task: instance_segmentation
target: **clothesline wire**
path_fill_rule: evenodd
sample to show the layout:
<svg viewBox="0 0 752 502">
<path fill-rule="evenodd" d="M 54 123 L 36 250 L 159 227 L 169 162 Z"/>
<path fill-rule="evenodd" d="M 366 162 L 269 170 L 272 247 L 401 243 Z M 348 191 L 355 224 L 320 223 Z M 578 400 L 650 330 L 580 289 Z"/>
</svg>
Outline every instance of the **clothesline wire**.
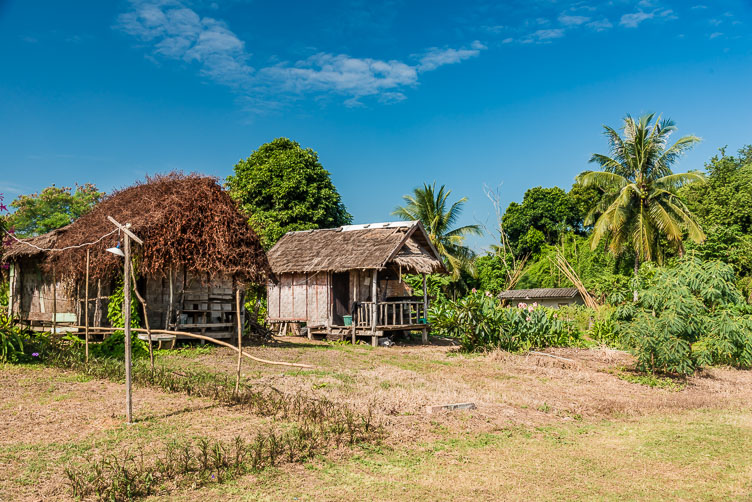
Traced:
<svg viewBox="0 0 752 502">
<path fill-rule="evenodd" d="M 98 239 L 94 241 L 77 245 L 68 246 L 63 248 L 43 248 L 35 245 L 23 240 L 19 239 L 9 231 L 5 230 L 4 231 L 7 235 L 17 242 L 31 247 L 36 249 L 40 251 L 49 252 L 59 252 L 68 250 L 81 248 L 94 245 L 98 243 L 107 237 L 119 232 L 120 230 L 117 228 L 112 231 L 102 236 Z"/>
</svg>

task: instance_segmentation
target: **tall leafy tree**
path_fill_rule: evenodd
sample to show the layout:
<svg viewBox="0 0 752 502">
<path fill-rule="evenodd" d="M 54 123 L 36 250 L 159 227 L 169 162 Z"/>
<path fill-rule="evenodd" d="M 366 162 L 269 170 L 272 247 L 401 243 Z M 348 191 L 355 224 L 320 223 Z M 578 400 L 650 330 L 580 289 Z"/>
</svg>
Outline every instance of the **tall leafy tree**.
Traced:
<svg viewBox="0 0 752 502">
<path fill-rule="evenodd" d="M 707 240 L 700 245 L 693 246 L 695 251 L 705 260 L 721 260 L 732 265 L 740 280 L 741 285 L 747 297 L 752 297 L 752 146 L 748 145 L 740 149 L 737 155 L 727 154 L 725 149 L 721 149 L 720 153 L 712 157 L 706 165 L 707 183 L 693 184 L 681 189 L 680 193 L 687 205 L 700 222 L 707 235 Z"/>
<path fill-rule="evenodd" d="M 351 223 L 352 219 L 331 180 L 330 173 L 323 168 L 316 152 L 309 148 L 302 148 L 299 143 L 286 138 L 279 138 L 262 145 L 245 160 L 241 160 L 234 166 L 234 174 L 226 179 L 231 195 L 250 216 L 249 224 L 260 234 L 264 246 L 268 249 L 286 232 L 292 231 L 335 227 Z"/>
<path fill-rule="evenodd" d="M 591 244 L 594 250 L 603 238 L 608 238 L 608 249 L 616 256 L 631 248 L 635 255 L 634 269 L 636 274 L 641 261 L 650 261 L 657 256 L 659 243 L 663 237 L 683 254 L 682 242 L 686 233 L 692 241 L 701 242 L 706 238 L 695 217 L 676 193 L 680 187 L 705 179 L 702 175 L 694 172 L 674 174 L 670 168 L 682 155 L 700 141 L 698 137 L 689 135 L 682 137 L 669 146 L 669 137 L 677 130 L 673 121 L 656 119 L 654 114 L 646 114 L 635 120 L 629 115 L 624 119 L 623 136 L 611 127 L 603 126 L 611 148 L 608 155 L 594 154 L 589 162 L 599 164 L 603 170 L 584 172 L 576 178 L 582 186 L 595 186 L 604 192 L 602 198 L 590 212 L 585 224 L 594 223 Z"/>
<path fill-rule="evenodd" d="M 501 222 L 516 255 L 536 254 L 544 244 L 556 244 L 563 233 L 569 231 L 577 231 L 581 229 L 584 214 L 580 211 L 579 201 L 559 187 L 546 188 L 538 186 L 527 190 L 524 195 L 522 203 L 511 202 L 503 214 Z"/>
<path fill-rule="evenodd" d="M 468 266 L 473 256 L 473 252 L 464 245 L 465 238 L 470 235 L 481 235 L 480 225 L 467 225 L 459 227 L 455 227 L 467 198 L 464 197 L 450 204 L 449 199 L 451 192 L 443 185 L 437 189 L 435 181 L 432 185 L 425 184 L 421 187 L 415 188 L 412 194 L 403 196 L 405 204 L 396 208 L 392 214 L 406 220 L 420 220 L 425 228 L 432 242 L 444 259 L 447 266 L 455 279 L 460 277 L 462 269 Z"/>
<path fill-rule="evenodd" d="M 7 217 L 7 226 L 14 229 L 16 235 L 20 237 L 27 237 L 42 234 L 69 224 L 79 217 L 89 212 L 93 205 L 100 201 L 104 194 L 97 189 L 95 185 L 88 184 L 76 185 L 75 190 L 70 187 L 58 187 L 54 185 L 46 188 L 40 192 L 29 195 L 22 195 L 16 198 L 10 205 L 16 210 Z"/>
</svg>

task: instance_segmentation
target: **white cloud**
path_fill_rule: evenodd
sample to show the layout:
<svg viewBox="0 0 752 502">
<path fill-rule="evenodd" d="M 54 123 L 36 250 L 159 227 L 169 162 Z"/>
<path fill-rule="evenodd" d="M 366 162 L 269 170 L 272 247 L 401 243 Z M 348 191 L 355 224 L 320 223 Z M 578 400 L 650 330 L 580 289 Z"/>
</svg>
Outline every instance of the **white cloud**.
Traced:
<svg viewBox="0 0 752 502">
<path fill-rule="evenodd" d="M 477 55 L 487 47 L 477 40 L 465 48 L 432 48 L 413 56 L 418 62 L 411 64 L 397 60 L 387 60 L 321 52 L 295 62 L 282 62 L 255 70 L 249 63 L 250 57 L 244 42 L 235 35 L 223 21 L 208 17 L 203 17 L 177 0 L 131 0 L 131 10 L 118 17 L 117 28 L 151 46 L 152 53 L 148 57 L 168 58 L 198 65 L 201 74 L 219 83 L 230 86 L 240 93 L 246 108 L 259 111 L 259 102 L 268 103 L 272 108 L 276 107 L 281 96 L 333 93 L 346 96 L 345 104 L 349 106 L 361 105 L 359 99 L 366 96 L 377 96 L 378 102 L 391 103 L 407 99 L 401 89 L 417 86 L 419 73 L 432 71 L 444 65 L 455 64 Z"/>
<path fill-rule="evenodd" d="M 161 56 L 200 64 L 202 74 L 226 84 L 240 85 L 246 82 L 254 70 L 246 63 L 250 56 L 246 53 L 244 43 L 220 21 L 207 17 L 201 18 L 196 12 L 177 3 L 163 1 L 153 2 L 135 1 L 131 12 L 121 14 L 118 19 L 118 28 L 142 41 L 153 43 L 153 53 Z"/>
<path fill-rule="evenodd" d="M 558 28 L 556 29 L 546 29 L 538 30 L 532 33 L 528 36 L 526 40 L 538 42 L 544 42 L 563 37 L 565 29 Z"/>
<path fill-rule="evenodd" d="M 620 21 L 621 25 L 628 28 L 637 28 L 643 21 L 655 19 L 662 19 L 666 20 L 679 18 L 675 14 L 673 10 L 669 9 L 657 9 L 650 12 L 639 11 L 622 15 Z"/>
<path fill-rule="evenodd" d="M 590 21 L 590 17 L 575 15 L 562 14 L 557 18 L 561 24 L 565 26 L 578 26 Z"/>
<path fill-rule="evenodd" d="M 719 37 L 723 35 L 723 33 L 721 32 L 715 32 L 709 35 L 709 39 L 711 39 L 711 40 Z"/>
<path fill-rule="evenodd" d="M 613 27 L 613 25 L 608 19 L 604 18 L 602 19 L 593 21 L 587 24 L 588 27 L 596 31 L 604 31 L 609 29 Z"/>
<path fill-rule="evenodd" d="M 441 66 L 449 64 L 454 64 L 479 55 L 481 50 L 488 48 L 479 41 L 474 41 L 469 48 L 460 49 L 446 48 L 445 49 L 433 48 L 428 49 L 425 54 L 420 57 L 417 69 L 422 72 L 433 70 Z"/>
<path fill-rule="evenodd" d="M 261 78 L 281 84 L 286 91 L 295 93 L 333 91 L 358 98 L 364 96 L 377 94 L 384 90 L 415 85 L 419 77 L 416 68 L 399 61 L 384 61 L 367 58 L 355 58 L 342 54 L 338 55 L 319 53 L 291 66 L 284 64 L 262 69 L 259 74 Z"/>
<path fill-rule="evenodd" d="M 639 12 L 625 14 L 620 18 L 620 25 L 631 28 L 636 28 L 641 23 L 646 20 L 654 18 L 654 13 L 649 13 L 638 11 Z"/>
</svg>

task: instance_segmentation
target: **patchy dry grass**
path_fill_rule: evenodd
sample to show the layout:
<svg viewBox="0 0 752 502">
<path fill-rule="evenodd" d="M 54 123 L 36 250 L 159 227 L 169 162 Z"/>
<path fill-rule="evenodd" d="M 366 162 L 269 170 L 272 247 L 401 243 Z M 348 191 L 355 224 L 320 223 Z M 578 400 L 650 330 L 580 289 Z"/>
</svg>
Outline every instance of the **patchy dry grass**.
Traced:
<svg viewBox="0 0 752 502">
<path fill-rule="evenodd" d="M 372 500 L 605 499 L 752 500 L 752 458 L 747 452 L 752 433 L 749 411 L 752 401 L 752 373 L 719 367 L 680 382 L 648 381 L 623 370 L 633 364 L 629 355 L 613 350 L 560 349 L 549 351 L 563 360 L 540 355 L 519 356 L 499 352 L 471 355 L 458 354 L 452 347 L 405 346 L 390 348 L 328 344 L 287 337 L 269 346 L 249 348 L 261 358 L 310 363 L 315 369 L 294 369 L 243 362 L 243 378 L 247 383 L 268 386 L 288 395 L 303 392 L 312 397 L 324 397 L 360 411 L 374 409 L 388 436 L 377 445 L 349 450 L 338 450 L 302 465 L 288 465 L 217 486 L 180 491 L 161 497 L 180 500 L 228 499 L 233 500 Z M 103 451 L 140 449 L 165 440 L 203 436 L 215 439 L 249 438 L 261 428 L 280 425 L 232 407 L 220 406 L 210 400 L 140 388 L 134 392 L 137 425 L 123 426 L 123 385 L 88 379 L 74 373 L 36 367 L 0 366 L 0 430 L 11 431 L 0 436 L 0 499 L 69 499 L 62 469 L 67 463 Z M 159 353 L 159 362 L 174 368 L 234 372 L 236 359 L 230 350 L 202 348 Z M 426 415 L 424 406 L 472 400 L 479 407 L 474 411 Z"/>
</svg>

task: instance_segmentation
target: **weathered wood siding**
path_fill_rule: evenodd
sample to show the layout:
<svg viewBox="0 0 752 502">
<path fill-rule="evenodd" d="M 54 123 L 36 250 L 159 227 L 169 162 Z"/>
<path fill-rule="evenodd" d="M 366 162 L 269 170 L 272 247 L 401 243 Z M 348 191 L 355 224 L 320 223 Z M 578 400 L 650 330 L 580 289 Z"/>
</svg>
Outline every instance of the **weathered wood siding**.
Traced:
<svg viewBox="0 0 752 502">
<path fill-rule="evenodd" d="M 279 282 L 275 284 L 270 282 L 267 286 L 267 310 L 269 319 L 273 321 L 295 321 L 319 324 L 324 324 L 328 318 L 330 297 L 329 292 L 329 275 L 325 273 L 307 274 L 297 273 L 295 274 L 284 274 L 279 277 Z"/>
<path fill-rule="evenodd" d="M 14 313 L 25 319 L 44 321 L 52 321 L 53 308 L 56 308 L 58 322 L 76 323 L 76 300 L 69 284 L 58 279 L 53 287 L 53 277 L 44 273 L 37 260 L 20 260 L 14 266 L 14 289 L 15 297 L 13 303 Z"/>
</svg>

